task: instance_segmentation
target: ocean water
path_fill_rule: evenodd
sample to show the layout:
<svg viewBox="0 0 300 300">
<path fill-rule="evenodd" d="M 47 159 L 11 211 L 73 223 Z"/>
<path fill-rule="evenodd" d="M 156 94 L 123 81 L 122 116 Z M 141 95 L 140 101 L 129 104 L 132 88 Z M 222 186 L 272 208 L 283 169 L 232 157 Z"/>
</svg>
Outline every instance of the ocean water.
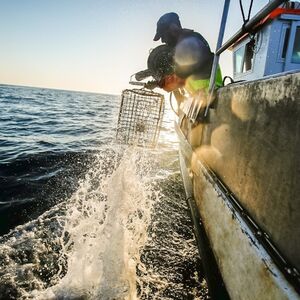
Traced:
<svg viewBox="0 0 300 300">
<path fill-rule="evenodd" d="M 0 295 L 0 299 L 208 299 L 206 284 L 203 278 L 200 261 L 185 200 L 185 194 L 180 175 L 177 154 L 177 142 L 173 127 L 174 116 L 167 103 L 158 146 L 153 150 L 117 144 L 114 139 L 120 101 L 120 97 L 111 95 L 0 85 Z"/>
</svg>

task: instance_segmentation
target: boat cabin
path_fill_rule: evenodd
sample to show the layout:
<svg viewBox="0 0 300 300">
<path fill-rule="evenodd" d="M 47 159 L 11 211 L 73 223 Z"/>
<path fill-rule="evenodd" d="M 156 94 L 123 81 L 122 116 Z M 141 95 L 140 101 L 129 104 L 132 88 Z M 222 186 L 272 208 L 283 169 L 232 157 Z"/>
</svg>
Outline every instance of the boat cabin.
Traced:
<svg viewBox="0 0 300 300">
<path fill-rule="evenodd" d="M 296 70 L 300 70 L 300 2 L 294 3 L 289 7 L 282 7 L 275 10 L 259 23 L 255 25 L 251 34 L 247 33 L 231 47 L 233 54 L 233 78 L 235 81 L 246 80 L 254 80 L 266 76 L 279 73 Z"/>
</svg>

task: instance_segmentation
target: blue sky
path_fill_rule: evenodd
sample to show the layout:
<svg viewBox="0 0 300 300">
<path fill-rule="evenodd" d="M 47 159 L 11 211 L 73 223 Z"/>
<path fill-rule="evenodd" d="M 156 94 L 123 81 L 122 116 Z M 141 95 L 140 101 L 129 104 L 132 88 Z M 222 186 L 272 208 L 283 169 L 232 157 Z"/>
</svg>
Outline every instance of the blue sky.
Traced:
<svg viewBox="0 0 300 300">
<path fill-rule="evenodd" d="M 167 12 L 173 11 L 179 14 L 183 27 L 193 29 L 201 33 L 209 42 L 214 52 L 224 0 L 154 0 L 150 1 L 128 0 L 25 0 L 0 0 L 0 83 L 99 92 L 117 94 L 127 87 L 130 75 L 146 67 L 146 62 L 149 50 L 160 44 L 152 41 L 156 28 L 156 22 L 161 15 Z M 239 29 L 242 23 L 242 18 L 237 0 L 232 0 L 225 40 Z M 223 75 L 231 75 L 231 54 L 228 50 L 221 60 Z M 267 0 L 254 1 L 253 14 L 260 8 L 268 2 Z M 244 0 L 245 9 L 248 9 L 250 0 Z"/>
</svg>

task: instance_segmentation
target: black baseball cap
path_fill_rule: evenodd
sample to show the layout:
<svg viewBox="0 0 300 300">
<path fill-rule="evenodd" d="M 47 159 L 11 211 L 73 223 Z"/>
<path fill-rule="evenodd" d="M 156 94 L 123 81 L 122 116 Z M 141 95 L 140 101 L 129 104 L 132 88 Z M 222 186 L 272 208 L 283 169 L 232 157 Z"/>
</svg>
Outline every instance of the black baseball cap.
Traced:
<svg viewBox="0 0 300 300">
<path fill-rule="evenodd" d="M 179 17 L 176 13 L 172 12 L 168 13 L 167 13 L 160 17 L 160 18 L 157 23 L 157 28 L 155 36 L 153 40 L 156 41 L 157 41 L 160 39 L 163 32 L 170 24 L 175 24 L 179 26 L 181 29 L 181 24 L 179 18 Z"/>
</svg>

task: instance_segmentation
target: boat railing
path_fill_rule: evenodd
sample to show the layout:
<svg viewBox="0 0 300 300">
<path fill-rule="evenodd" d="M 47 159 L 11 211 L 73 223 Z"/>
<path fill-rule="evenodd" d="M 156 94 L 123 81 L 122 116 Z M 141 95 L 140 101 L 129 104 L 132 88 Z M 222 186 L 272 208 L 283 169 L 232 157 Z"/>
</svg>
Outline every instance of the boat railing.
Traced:
<svg viewBox="0 0 300 300">
<path fill-rule="evenodd" d="M 209 108 L 213 98 L 213 94 L 215 86 L 215 81 L 220 54 L 230 47 L 232 45 L 241 38 L 244 34 L 249 32 L 253 27 L 256 24 L 262 20 L 275 9 L 280 5 L 290 0 L 275 0 L 271 1 L 263 8 L 253 17 L 245 22 L 240 30 L 235 34 L 226 42 L 222 46 L 226 24 L 229 8 L 230 0 L 225 0 L 223 10 L 217 44 L 211 73 L 209 89 L 209 94 L 208 105 L 207 105 L 204 113 L 204 117 L 206 117 L 208 113 Z"/>
</svg>

